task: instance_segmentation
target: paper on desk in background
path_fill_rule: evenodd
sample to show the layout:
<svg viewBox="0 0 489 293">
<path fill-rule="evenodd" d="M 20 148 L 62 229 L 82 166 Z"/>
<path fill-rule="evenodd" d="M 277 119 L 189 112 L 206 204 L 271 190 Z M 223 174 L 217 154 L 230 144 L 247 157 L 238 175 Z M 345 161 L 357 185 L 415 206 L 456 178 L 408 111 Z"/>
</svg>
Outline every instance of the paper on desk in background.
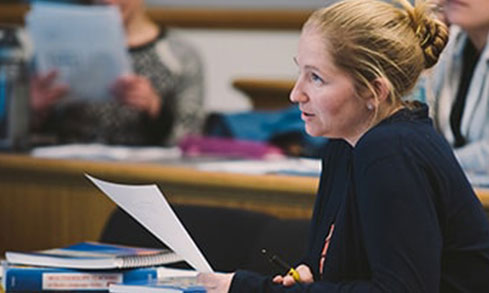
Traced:
<svg viewBox="0 0 489 293">
<path fill-rule="evenodd" d="M 211 171 L 226 172 L 257 175 L 266 174 L 281 174 L 301 176 L 319 176 L 321 171 L 321 160 L 317 159 L 295 158 L 279 158 L 281 159 L 265 160 L 236 160 L 230 161 L 208 162 L 197 164 L 197 169 L 205 171 Z"/>
<path fill-rule="evenodd" d="M 160 160 L 178 159 L 182 157 L 182 151 L 177 147 L 152 147 L 146 146 L 142 147 L 130 146 L 117 146 L 94 143 L 92 144 L 73 144 L 46 146 L 33 148 L 30 154 L 35 157 L 61 159 L 74 159 L 97 160 L 120 161 L 143 162 L 152 162 Z"/>
<path fill-rule="evenodd" d="M 132 72 L 128 55 L 121 17 L 117 7 L 113 6 L 91 5 L 58 4 L 37 1 L 32 4 L 32 8 L 26 17 L 27 30 L 33 42 L 36 65 L 40 73 L 54 69 L 59 70 L 58 81 L 70 86 L 69 96 L 78 98 L 91 99 L 107 99 L 110 95 L 110 87 L 117 77 Z"/>
<path fill-rule="evenodd" d="M 469 181 L 473 186 L 478 187 L 489 187 L 489 174 L 487 173 L 481 173 L 467 172 L 466 170 L 466 174 Z"/>
<path fill-rule="evenodd" d="M 156 185 L 131 185 L 117 184 L 100 180 L 85 173 L 85 176 L 89 179 L 120 207 L 134 218 L 147 229 L 163 242 L 171 249 L 186 260 L 193 268 L 200 272 L 213 272 L 212 268 L 185 229 Z"/>
</svg>

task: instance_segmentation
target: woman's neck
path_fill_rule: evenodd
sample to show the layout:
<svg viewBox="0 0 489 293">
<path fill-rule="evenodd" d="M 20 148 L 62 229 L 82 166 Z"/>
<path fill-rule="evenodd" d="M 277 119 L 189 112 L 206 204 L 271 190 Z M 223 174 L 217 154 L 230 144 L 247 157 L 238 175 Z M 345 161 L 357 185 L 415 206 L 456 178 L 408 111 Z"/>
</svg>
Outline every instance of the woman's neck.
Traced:
<svg viewBox="0 0 489 293">
<path fill-rule="evenodd" d="M 153 40 L 157 37 L 159 33 L 159 29 L 157 25 L 142 11 L 140 13 L 136 13 L 125 25 L 125 30 L 127 42 L 128 47 L 136 47 L 147 43 Z"/>
<path fill-rule="evenodd" d="M 470 30 L 466 30 L 468 35 L 468 36 L 478 52 L 481 53 L 485 46 L 487 42 L 487 38 L 489 33 L 489 27 L 486 28 Z"/>
<path fill-rule="evenodd" d="M 372 128 L 374 127 L 383 120 L 390 116 L 394 114 L 405 107 L 402 103 L 396 103 L 396 104 L 388 106 L 379 107 L 378 111 L 375 115 L 373 112 L 370 120 L 365 126 L 358 129 L 356 133 L 348 137 L 344 138 L 352 147 L 355 147 L 360 138 Z M 376 119 L 372 121 L 371 119 Z"/>
</svg>

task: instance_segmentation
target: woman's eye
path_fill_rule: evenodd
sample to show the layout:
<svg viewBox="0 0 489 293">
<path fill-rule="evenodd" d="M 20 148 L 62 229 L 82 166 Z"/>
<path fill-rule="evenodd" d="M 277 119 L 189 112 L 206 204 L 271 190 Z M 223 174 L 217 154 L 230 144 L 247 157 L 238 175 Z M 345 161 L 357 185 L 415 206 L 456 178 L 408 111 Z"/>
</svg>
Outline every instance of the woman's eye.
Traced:
<svg viewBox="0 0 489 293">
<path fill-rule="evenodd" d="M 311 73 L 311 79 L 314 83 L 318 85 L 322 85 L 324 82 L 322 78 L 318 75 L 315 73 Z"/>
</svg>

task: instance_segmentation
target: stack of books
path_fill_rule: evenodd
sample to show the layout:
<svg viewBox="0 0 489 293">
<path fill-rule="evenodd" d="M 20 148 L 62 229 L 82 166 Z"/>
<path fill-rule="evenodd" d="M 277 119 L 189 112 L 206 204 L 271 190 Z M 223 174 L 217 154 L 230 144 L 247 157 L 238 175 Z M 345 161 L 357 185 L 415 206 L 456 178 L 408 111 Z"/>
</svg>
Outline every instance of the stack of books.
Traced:
<svg viewBox="0 0 489 293">
<path fill-rule="evenodd" d="M 7 292 L 69 291 L 133 292 L 205 292 L 204 288 L 196 285 L 196 272 L 168 268 L 163 265 L 184 261 L 177 254 L 167 249 L 157 249 L 126 246 L 93 242 L 83 242 L 71 246 L 40 251 L 30 252 L 6 252 L 5 257 L 6 261 L 2 265 L 2 287 Z M 148 289 L 141 290 L 142 286 Z"/>
</svg>

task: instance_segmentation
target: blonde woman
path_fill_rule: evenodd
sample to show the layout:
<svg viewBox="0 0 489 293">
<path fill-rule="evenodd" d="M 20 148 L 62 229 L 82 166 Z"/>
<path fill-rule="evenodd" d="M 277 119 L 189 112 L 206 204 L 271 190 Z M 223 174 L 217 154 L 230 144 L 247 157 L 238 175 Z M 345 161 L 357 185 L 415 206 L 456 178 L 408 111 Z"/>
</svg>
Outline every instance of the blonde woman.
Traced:
<svg viewBox="0 0 489 293">
<path fill-rule="evenodd" d="M 245 270 L 227 274 L 201 274 L 199 279 L 211 292 L 489 292 L 489 224 L 479 202 L 447 143 L 433 128 L 426 105 L 418 103 L 406 103 L 401 100 L 413 87 L 422 71 L 434 65 L 447 42 L 447 29 L 445 25 L 431 18 L 426 4 L 419 2 L 413 7 L 407 0 L 397 5 L 375 0 L 347 0 L 315 12 L 304 25 L 295 59 L 300 73 L 290 97 L 300 107 L 309 135 L 331 137 L 323 162 L 323 168 L 311 226 L 308 249 L 304 261 L 295 267 L 299 277 L 286 276 L 266 277 Z"/>
</svg>

